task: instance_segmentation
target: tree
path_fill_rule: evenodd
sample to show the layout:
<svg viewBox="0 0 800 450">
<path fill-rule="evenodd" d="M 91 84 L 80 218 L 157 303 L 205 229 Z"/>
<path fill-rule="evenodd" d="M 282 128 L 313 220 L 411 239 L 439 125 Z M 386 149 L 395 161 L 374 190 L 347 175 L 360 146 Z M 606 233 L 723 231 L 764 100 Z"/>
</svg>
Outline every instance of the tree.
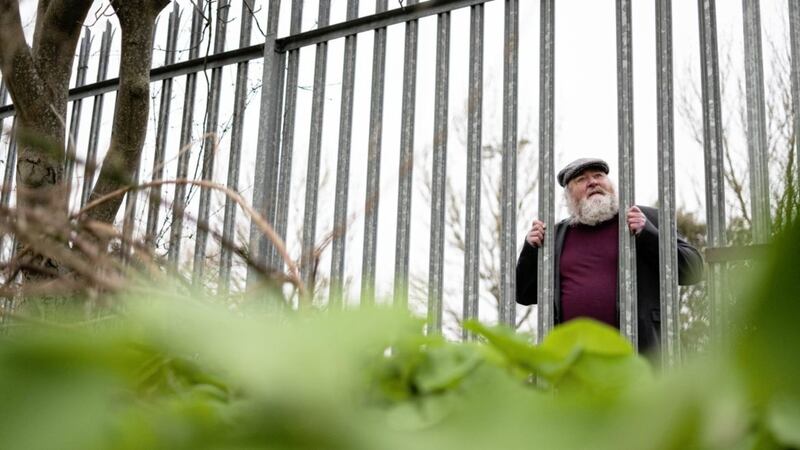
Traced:
<svg viewBox="0 0 800 450">
<path fill-rule="evenodd" d="M 16 0 L 0 0 L 0 69 L 16 110 L 16 135 L 19 151 L 17 167 L 17 210 L 19 226 L 23 226 L 29 214 L 51 216 L 54 223 L 66 223 L 67 203 L 64 186 L 65 130 L 69 85 L 75 51 L 84 21 L 94 0 L 38 0 L 32 45 L 27 44 L 20 16 L 20 2 Z M 111 0 L 104 8 L 113 10 L 119 20 L 121 31 L 121 54 L 119 81 L 110 147 L 91 196 L 95 199 L 132 183 L 145 137 L 148 114 L 149 88 L 155 18 L 170 0 Z M 88 211 L 88 219 L 112 225 L 123 198 L 118 196 Z M 52 257 L 40 257 L 40 263 L 51 268 L 59 266 Z"/>
</svg>

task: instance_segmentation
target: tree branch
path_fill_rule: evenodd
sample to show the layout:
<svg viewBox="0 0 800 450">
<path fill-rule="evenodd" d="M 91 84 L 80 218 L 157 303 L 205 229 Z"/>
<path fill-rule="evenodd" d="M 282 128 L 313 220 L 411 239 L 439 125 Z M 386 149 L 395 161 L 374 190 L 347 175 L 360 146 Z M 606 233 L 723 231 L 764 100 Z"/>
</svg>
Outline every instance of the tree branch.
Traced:
<svg viewBox="0 0 800 450">
<path fill-rule="evenodd" d="M 66 104 L 75 51 L 80 36 L 82 24 L 92 4 L 92 0 L 40 0 L 36 22 L 36 26 L 32 51 L 34 56 L 36 67 L 40 75 L 47 83 L 56 97 L 54 102 L 59 106 L 62 102 Z"/>
<path fill-rule="evenodd" d="M 30 50 L 26 43 L 20 17 L 18 1 L 12 0 L 0 0 L 0 53 L 0 71 L 11 96 L 19 117 L 24 120 L 36 113 L 31 110 L 37 96 L 42 94 L 43 85 L 36 86 L 39 79 Z M 34 85 L 39 89 L 25 89 L 25 85 Z"/>
<path fill-rule="evenodd" d="M 155 19 L 168 0 L 116 0 L 111 3 L 119 19 L 122 33 L 121 44 L 120 80 L 115 109 L 110 147 L 90 198 L 95 199 L 118 189 L 132 184 L 145 138 L 149 108 L 149 89 Z M 123 199 L 118 197 L 92 210 L 89 216 L 94 220 L 112 224 Z"/>
</svg>

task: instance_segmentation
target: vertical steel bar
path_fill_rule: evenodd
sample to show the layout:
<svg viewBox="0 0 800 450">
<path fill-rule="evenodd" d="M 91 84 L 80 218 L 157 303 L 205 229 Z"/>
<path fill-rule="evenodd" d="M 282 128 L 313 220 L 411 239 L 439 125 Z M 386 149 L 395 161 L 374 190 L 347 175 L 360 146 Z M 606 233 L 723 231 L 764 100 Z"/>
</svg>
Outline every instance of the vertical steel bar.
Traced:
<svg viewBox="0 0 800 450">
<path fill-rule="evenodd" d="M 620 331 L 637 349 L 638 343 L 638 329 L 635 236 L 630 233 L 625 218 L 626 211 L 635 204 L 634 161 L 633 85 L 632 48 L 631 0 L 617 0 L 616 5 L 617 31 L 617 77 L 619 161 L 619 200 L 620 208 L 618 232 L 619 240 L 619 278 L 618 282 L 620 323 Z"/>
<path fill-rule="evenodd" d="M 795 155 L 796 159 L 795 166 L 795 179 L 800 181 L 800 0 L 788 0 L 791 56 L 792 107 L 794 122 L 794 133 Z"/>
<path fill-rule="evenodd" d="M 201 176 L 202 180 L 213 181 L 215 155 L 219 142 L 218 130 L 220 97 L 221 93 L 222 67 L 212 69 L 211 81 L 207 96 L 205 124 L 205 136 L 203 142 L 203 159 Z M 205 265 L 207 241 L 210 228 L 209 217 L 210 213 L 211 189 L 201 187 L 200 189 L 195 246 L 193 258 L 193 283 L 197 284 L 202 282 Z M 217 7 L 214 54 L 225 52 L 226 32 L 230 0 L 219 0 Z"/>
<path fill-rule="evenodd" d="M 380 194 L 380 171 L 383 118 L 384 86 L 384 79 L 386 56 L 386 28 L 377 28 L 374 37 L 370 114 L 367 171 L 366 196 L 364 210 L 364 240 L 362 266 L 361 302 L 365 305 L 373 305 L 375 300 L 375 284 L 377 241 L 377 229 Z M 376 0 L 376 14 L 387 10 L 387 0 Z"/>
<path fill-rule="evenodd" d="M 285 55 L 275 51 L 275 41 L 277 37 L 280 7 L 280 0 L 270 0 L 268 21 L 264 49 L 264 65 L 262 79 L 262 89 L 255 171 L 253 202 L 254 207 L 270 224 L 274 223 L 275 204 L 275 191 L 277 180 L 277 167 L 279 152 L 277 127 L 279 114 L 282 108 L 281 100 L 282 94 L 281 78 L 285 65 Z M 270 262 L 270 256 L 273 246 L 260 232 L 257 227 L 251 225 L 250 236 L 251 257 L 259 264 L 266 264 Z M 248 286 L 254 285 L 259 281 L 258 271 L 251 267 L 248 271 Z"/>
<path fill-rule="evenodd" d="M 762 50 L 760 11 L 760 0 L 743 0 L 743 17 L 745 60 L 746 95 L 747 113 L 747 136 L 749 160 L 750 185 L 753 233 L 753 242 L 759 244 L 767 243 L 770 233 L 770 222 L 768 156 Z"/>
<path fill-rule="evenodd" d="M 5 160 L 5 167 L 2 188 L 0 192 L 0 210 L 6 211 L 9 209 L 17 159 L 17 149 L 15 131 L 16 133 L 16 115 L 12 121 L 12 126 L 10 132 L 10 138 Z M 5 233 L 0 233 L 0 258 L 5 245 Z M 14 245 L 12 245 L 10 254 L 14 255 Z M 3 104 L 5 103 L 5 98 L 2 98 Z M 4 91 L 2 97 L 6 97 Z"/>
<path fill-rule="evenodd" d="M 506 0 L 505 9 L 504 89 L 503 118 L 503 142 L 501 204 L 502 213 L 501 224 L 501 290 L 499 310 L 499 321 L 512 327 L 515 325 L 516 238 L 515 239 L 516 225 L 517 116 L 518 64 L 518 0 Z"/>
<path fill-rule="evenodd" d="M 247 83 L 249 68 L 249 62 L 242 62 L 237 65 L 237 70 L 234 100 L 234 108 L 231 135 L 231 141 L 227 179 L 227 187 L 238 192 L 244 117 L 248 87 Z M 252 29 L 253 13 L 253 0 L 243 0 L 242 5 L 239 47 L 243 48 L 250 45 L 250 37 Z M 222 295 L 229 291 L 233 252 L 229 245 L 223 244 L 221 253 L 219 291 Z M 235 234 L 234 227 L 236 220 L 236 205 L 231 198 L 226 197 L 223 223 L 223 243 L 233 243 Z"/>
<path fill-rule="evenodd" d="M 173 79 L 169 78 L 162 81 L 157 129 L 152 174 L 152 181 L 163 179 L 165 161 L 166 143 L 168 133 L 172 94 Z M 150 189 L 145 237 L 145 241 L 150 248 L 154 248 L 157 238 L 162 189 L 158 186 Z M 177 1 L 173 6 L 173 10 L 169 16 L 169 21 L 164 66 L 174 63 L 175 59 L 178 30 L 181 12 Z"/>
<path fill-rule="evenodd" d="M 4 80 L 0 79 L 0 105 L 5 105 L 7 101 L 8 93 L 5 84 Z M 3 127 L 5 119 L 0 117 L 0 144 L 2 141 L 2 139 L 6 133 Z M 10 163 L 7 157 L 4 161 L 5 165 L 5 171 L 9 170 Z M 10 143 L 11 134 L 9 131 L 9 141 Z M 2 245 L 0 245 L 0 252 L 2 249 Z M 5 181 L 3 185 L 5 187 Z"/>
<path fill-rule="evenodd" d="M 450 41 L 451 28 L 450 23 L 450 12 L 438 15 L 436 62 L 433 151 L 431 190 L 431 220 L 428 307 L 428 333 L 442 333 L 444 248 L 446 163 L 447 159 L 449 81 Z"/>
<path fill-rule="evenodd" d="M 129 263 L 134 243 L 135 215 L 138 203 L 139 190 L 132 190 L 127 193 L 125 197 L 125 206 L 123 222 L 123 238 L 121 248 L 122 259 L 123 263 Z M 133 176 L 132 182 L 135 186 L 139 183 L 141 171 L 141 165 L 138 165 Z"/>
<path fill-rule="evenodd" d="M 276 110 L 274 117 L 275 122 L 272 129 L 271 140 L 270 142 L 274 142 L 274 158 L 272 169 L 269 173 L 272 181 L 271 193 L 269 197 L 269 213 L 271 217 L 271 225 L 275 227 L 276 216 L 278 207 L 278 186 L 281 167 L 279 167 L 284 155 L 280 154 L 281 148 L 281 133 L 283 121 L 287 56 L 286 52 L 277 53 L 277 61 L 276 96 L 275 100 Z M 266 255 L 267 267 L 278 269 L 283 267 L 283 261 L 276 248 L 271 242 L 267 243 Z"/>
<path fill-rule="evenodd" d="M 5 187 L 8 186 L 10 191 L 11 184 L 6 180 L 13 176 L 13 165 L 11 161 L 11 143 L 13 139 L 13 124 L 12 129 L 9 133 L 9 146 L 7 156 L 5 160 L 5 170 L 6 174 L 3 183 L 3 189 L 2 193 L 4 194 L 6 190 Z M 4 81 L 0 78 L 0 105 L 5 105 L 8 99 L 8 93 Z M 4 118 L 0 118 L 0 143 L 5 133 L 5 129 L 3 128 Z M 1 203 L 3 208 L 6 207 L 5 203 Z M 2 243 L 0 243 L 0 252 L 2 249 Z"/>
<path fill-rule="evenodd" d="M 537 341 L 541 342 L 553 328 L 555 311 L 554 304 L 554 271 L 555 267 L 554 250 L 555 210 L 554 191 L 555 185 L 554 172 L 554 127 L 555 107 L 554 96 L 555 74 L 555 0 L 540 0 L 540 60 L 539 113 L 539 217 L 551 232 L 546 232 L 543 245 L 538 253 L 537 333 Z"/>
<path fill-rule="evenodd" d="M 0 192 L 0 209 L 6 210 L 8 206 L 6 205 L 5 198 L 8 194 L 10 200 L 10 194 L 12 178 L 13 177 L 14 165 L 11 160 L 12 153 L 13 127 L 12 125 L 12 130 L 9 134 L 9 146 L 6 158 L 4 159 L 5 167 L 2 188 Z M 0 78 L 0 105 L 5 105 L 7 100 L 7 92 L 4 81 Z M 5 233 L 0 230 L 0 261 L 2 258 L 4 249 Z M 5 134 L 5 130 L 3 127 L 4 118 L 0 118 L 0 143 Z"/>
<path fill-rule="evenodd" d="M 484 8 L 483 4 L 471 5 L 470 32 L 468 116 L 466 196 L 465 233 L 466 247 L 465 251 L 463 320 L 478 319 L 480 246 L 480 208 L 481 174 L 482 122 L 483 86 L 483 50 Z M 461 336 L 465 340 L 474 337 L 464 328 Z"/>
<path fill-rule="evenodd" d="M 72 103 L 72 107 L 65 162 L 64 183 L 68 205 L 70 200 L 73 181 L 76 156 L 76 150 L 82 107 L 82 99 L 77 99 Z M 88 60 L 91 47 L 91 30 L 87 27 L 83 38 L 81 42 L 79 53 L 75 87 L 84 86 L 86 79 L 86 75 L 88 68 Z"/>
<path fill-rule="evenodd" d="M 677 253 L 676 241 L 677 233 L 675 183 L 674 136 L 674 104 L 672 38 L 672 11 L 671 0 L 656 0 L 657 94 L 658 177 L 659 195 L 659 265 L 661 322 L 661 350 L 662 360 L 665 367 L 674 367 L 681 362 L 680 343 L 680 326 Z"/>
<path fill-rule="evenodd" d="M 345 43 L 342 82 L 342 94 L 340 112 L 339 141 L 335 195 L 331 271 L 330 294 L 329 299 L 331 307 L 341 307 L 343 302 L 343 288 L 347 223 L 348 193 L 352 129 L 356 55 L 357 51 L 357 35 L 350 35 L 345 38 Z M 355 20 L 358 16 L 358 0 L 348 0 L 346 20 Z"/>
<path fill-rule="evenodd" d="M 104 97 L 104 93 L 94 97 L 92 117 L 86 158 L 84 162 L 85 166 L 80 207 L 83 207 L 87 203 L 93 187 L 95 174 L 97 167 L 97 150 L 103 111 Z M 107 74 L 110 49 L 113 36 L 113 31 L 110 21 L 107 21 L 105 30 L 102 35 L 101 42 L 101 46 L 97 77 L 97 82 L 105 80 Z"/>
<path fill-rule="evenodd" d="M 176 179 L 186 179 L 188 174 L 192 142 L 192 132 L 194 117 L 194 107 L 197 79 L 197 73 L 191 73 L 186 76 L 179 150 L 176 175 Z M 175 184 L 168 254 L 168 262 L 173 269 L 177 269 L 179 264 L 184 215 L 187 199 L 185 194 L 186 186 L 182 184 Z M 191 29 L 189 59 L 194 59 L 199 56 L 200 44 L 202 38 L 204 17 L 203 12 L 205 0 L 197 0 L 194 6 Z"/>
<path fill-rule="evenodd" d="M 713 247 L 726 246 L 724 177 L 722 127 L 720 93 L 720 85 L 715 4 L 715 0 L 698 0 L 700 33 L 704 138 L 707 225 L 708 235 L 708 246 Z M 708 289 L 711 302 L 711 322 L 714 339 L 718 341 L 724 339 L 727 317 L 724 291 L 724 264 L 712 264 L 709 269 L 708 280 Z"/>
<path fill-rule="evenodd" d="M 321 143 L 324 112 L 326 71 L 327 65 L 327 41 L 316 45 L 315 66 L 310 131 L 306 182 L 301 263 L 301 276 L 307 288 L 308 295 L 313 298 L 303 300 L 307 302 L 313 299 L 315 284 L 315 278 L 318 261 L 315 248 L 320 162 Z M 330 0 L 321 0 L 319 4 L 318 27 L 328 26 L 330 14 Z"/>
<path fill-rule="evenodd" d="M 403 307 L 407 307 L 408 295 L 409 252 L 410 244 L 410 222 L 413 172 L 414 128 L 415 123 L 417 56 L 418 40 L 418 20 L 406 22 L 405 38 L 401 127 L 398 198 L 397 207 L 397 226 L 395 260 L 394 304 Z M 407 2 L 415 5 L 416 0 Z"/>
<path fill-rule="evenodd" d="M 291 179 L 293 156 L 295 120 L 297 105 L 296 101 L 298 85 L 300 50 L 296 49 L 289 52 L 287 56 L 288 61 L 284 113 L 279 170 L 277 184 L 277 200 L 275 216 L 275 231 L 279 238 L 285 241 L 288 218 L 289 202 L 291 191 Z M 292 5 L 290 28 L 290 36 L 301 32 L 303 0 L 293 0 Z M 271 267 L 282 268 L 284 264 L 277 252 L 273 252 L 273 260 Z"/>
<path fill-rule="evenodd" d="M 5 105 L 7 100 L 8 94 L 4 81 L 0 78 L 0 105 Z M 0 117 L 0 143 L 5 134 L 5 130 L 3 127 L 5 119 Z M 9 170 L 9 161 L 7 157 L 5 160 L 5 170 Z M 0 250 L 2 247 L 0 244 Z M 11 133 L 8 134 L 11 136 Z"/>
<path fill-rule="evenodd" d="M 13 133 L 13 125 L 10 135 L 8 152 L 4 161 L 5 165 L 4 176 L 3 182 L 0 186 L 0 210 L 7 211 L 5 196 L 8 196 L 10 201 L 11 183 L 13 179 L 14 164 L 11 160 Z M 0 229 L 0 261 L 7 262 L 4 256 L 6 233 Z M 7 92 L 4 81 L 0 78 L 0 105 L 5 105 L 7 100 Z M 4 312 L 9 309 L 13 298 L 0 298 L 0 307 Z M 3 126 L 4 119 L 0 118 L 0 144 L 5 134 L 5 130 Z M 13 255 L 13 238 L 12 240 L 12 250 L 9 255 L 9 260 Z M 0 324 L 5 323 L 4 316 L 0 320 Z M 3 277 L 1 281 L 6 282 L 10 281 Z"/>
</svg>

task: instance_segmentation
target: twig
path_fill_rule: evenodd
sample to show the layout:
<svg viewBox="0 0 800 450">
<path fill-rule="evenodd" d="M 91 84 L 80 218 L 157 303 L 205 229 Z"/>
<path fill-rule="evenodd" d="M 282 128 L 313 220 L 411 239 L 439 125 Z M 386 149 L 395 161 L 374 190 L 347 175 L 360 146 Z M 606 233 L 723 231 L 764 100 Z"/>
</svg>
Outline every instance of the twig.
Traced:
<svg viewBox="0 0 800 450">
<path fill-rule="evenodd" d="M 129 192 L 170 184 L 181 185 L 192 185 L 220 191 L 242 208 L 245 213 L 259 229 L 273 244 L 290 271 L 289 278 L 301 294 L 306 294 L 297 266 L 292 260 L 287 251 L 283 242 L 269 223 L 244 200 L 241 195 L 226 186 L 208 181 L 202 180 L 174 179 L 176 180 L 157 180 L 132 186 L 124 187 L 111 192 L 92 201 L 77 212 L 71 215 L 70 219 L 75 219 L 85 214 L 90 210 L 115 198 L 124 195 Z"/>
</svg>

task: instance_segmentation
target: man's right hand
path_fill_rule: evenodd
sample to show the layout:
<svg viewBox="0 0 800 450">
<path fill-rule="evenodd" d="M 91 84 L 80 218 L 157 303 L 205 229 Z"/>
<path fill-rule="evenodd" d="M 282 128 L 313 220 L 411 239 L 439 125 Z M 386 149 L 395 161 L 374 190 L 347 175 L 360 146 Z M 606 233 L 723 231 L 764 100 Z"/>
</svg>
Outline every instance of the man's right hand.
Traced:
<svg viewBox="0 0 800 450">
<path fill-rule="evenodd" d="M 534 220 L 532 223 L 532 226 L 526 237 L 528 244 L 534 247 L 541 247 L 544 241 L 545 229 L 546 227 L 544 223 L 538 220 Z"/>
</svg>

